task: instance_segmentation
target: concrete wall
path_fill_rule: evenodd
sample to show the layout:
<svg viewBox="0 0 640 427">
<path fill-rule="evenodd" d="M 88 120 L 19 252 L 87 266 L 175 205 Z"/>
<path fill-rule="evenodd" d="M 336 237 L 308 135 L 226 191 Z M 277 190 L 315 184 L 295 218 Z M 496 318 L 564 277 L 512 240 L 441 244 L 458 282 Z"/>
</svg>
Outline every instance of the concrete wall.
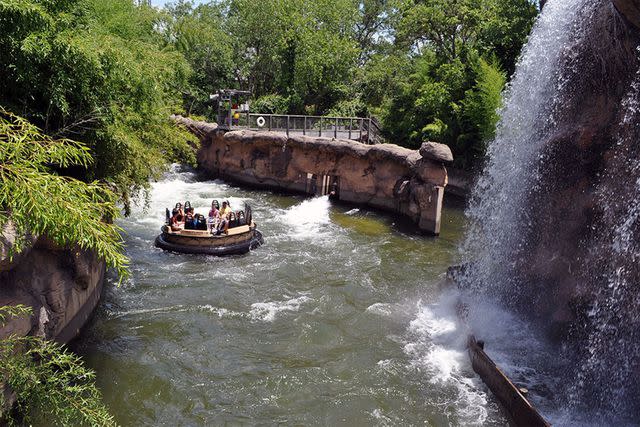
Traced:
<svg viewBox="0 0 640 427">
<path fill-rule="evenodd" d="M 194 121 L 177 116 L 173 118 L 200 137 L 202 143 L 198 155 L 199 167 L 213 177 L 270 189 L 323 195 L 333 192 L 336 199 L 360 204 L 404 215 L 416 223 L 420 230 L 437 235 L 440 231 L 441 213 L 444 191 L 448 178 L 446 169 L 442 162 L 422 157 L 419 152 L 390 144 L 367 145 L 353 141 L 314 137 L 294 136 L 270 132 L 240 131 L 225 132 L 208 123 Z"/>
</svg>

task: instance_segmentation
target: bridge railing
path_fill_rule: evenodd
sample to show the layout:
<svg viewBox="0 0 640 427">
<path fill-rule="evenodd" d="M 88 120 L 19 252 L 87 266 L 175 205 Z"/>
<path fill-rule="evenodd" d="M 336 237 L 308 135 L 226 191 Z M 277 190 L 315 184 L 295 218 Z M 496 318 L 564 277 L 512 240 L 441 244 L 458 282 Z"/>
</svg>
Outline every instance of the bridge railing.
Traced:
<svg viewBox="0 0 640 427">
<path fill-rule="evenodd" d="M 379 124 L 370 118 L 344 117 L 289 115 L 243 113 L 236 119 L 232 119 L 229 128 L 281 132 L 289 135 L 294 134 L 355 140 L 367 144 L 376 144 L 382 142 Z"/>
</svg>

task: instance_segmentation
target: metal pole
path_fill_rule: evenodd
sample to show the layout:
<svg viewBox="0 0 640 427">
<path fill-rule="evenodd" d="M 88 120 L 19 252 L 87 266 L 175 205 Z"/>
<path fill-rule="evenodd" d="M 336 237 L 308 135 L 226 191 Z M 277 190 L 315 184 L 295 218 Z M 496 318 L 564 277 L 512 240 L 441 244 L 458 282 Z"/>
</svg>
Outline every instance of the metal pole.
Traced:
<svg viewBox="0 0 640 427">
<path fill-rule="evenodd" d="M 267 130 L 271 131 L 272 129 L 272 117 L 273 116 L 269 115 L 269 129 Z"/>
<path fill-rule="evenodd" d="M 367 139 L 367 144 L 371 145 L 371 119 L 368 119 Z"/>
<path fill-rule="evenodd" d="M 303 122 L 303 135 L 306 135 L 307 119 L 306 115 L 305 117 L 304 115 Z"/>
<path fill-rule="evenodd" d="M 320 124 L 319 135 L 321 138 L 322 134 L 323 120 L 321 116 L 320 119 Z"/>
<path fill-rule="evenodd" d="M 349 129 L 349 137 L 348 137 L 351 141 L 352 137 L 352 130 L 353 122 L 353 118 L 350 118 Z"/>
<path fill-rule="evenodd" d="M 334 138 L 337 139 L 338 125 L 338 120 L 340 119 L 336 118 L 335 119 L 335 123 L 334 134 Z"/>
<path fill-rule="evenodd" d="M 290 121 L 290 117 L 289 115 L 285 116 L 287 117 L 287 123 L 286 127 L 287 125 L 286 132 L 287 136 L 289 136 Z"/>
<path fill-rule="evenodd" d="M 362 142 L 363 130 L 363 119 L 359 119 L 359 124 L 360 132 L 359 141 Z"/>
</svg>

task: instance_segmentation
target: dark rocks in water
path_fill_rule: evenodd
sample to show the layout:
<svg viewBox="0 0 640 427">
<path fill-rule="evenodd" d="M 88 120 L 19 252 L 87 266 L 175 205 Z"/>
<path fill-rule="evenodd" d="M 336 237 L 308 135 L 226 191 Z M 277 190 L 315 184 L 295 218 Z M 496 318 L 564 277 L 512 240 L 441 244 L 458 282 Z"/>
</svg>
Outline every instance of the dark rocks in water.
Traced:
<svg viewBox="0 0 640 427">
<path fill-rule="evenodd" d="M 453 162 L 453 155 L 451 149 L 447 145 L 433 142 L 424 142 L 419 150 L 420 155 L 424 158 L 442 162 Z"/>
<path fill-rule="evenodd" d="M 640 29 L 640 0 L 612 0 L 613 4 L 620 13 L 625 16 L 628 21 Z"/>
</svg>

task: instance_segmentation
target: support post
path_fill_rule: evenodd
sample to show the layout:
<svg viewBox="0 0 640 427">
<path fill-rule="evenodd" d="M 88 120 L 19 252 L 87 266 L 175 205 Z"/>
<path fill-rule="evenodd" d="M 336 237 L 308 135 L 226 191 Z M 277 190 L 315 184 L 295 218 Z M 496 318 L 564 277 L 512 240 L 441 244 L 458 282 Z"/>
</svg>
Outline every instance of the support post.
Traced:
<svg viewBox="0 0 640 427">
<path fill-rule="evenodd" d="M 286 132 L 287 136 L 289 136 L 290 122 L 290 117 L 288 114 L 286 117 L 287 121 L 286 119 Z"/>
<path fill-rule="evenodd" d="M 338 126 L 339 120 L 338 118 L 335 118 L 334 136 L 335 139 L 337 139 Z"/>
<path fill-rule="evenodd" d="M 306 135 L 307 122 L 307 118 L 305 115 L 303 118 L 303 135 Z"/>
<path fill-rule="evenodd" d="M 436 236 L 440 235 L 441 223 L 441 217 L 444 193 L 444 186 L 433 185 L 430 191 L 428 198 L 429 201 L 427 205 L 422 207 L 422 211 L 420 216 L 419 225 L 420 229 L 428 232 Z"/>
<path fill-rule="evenodd" d="M 353 118 L 350 118 L 349 129 L 349 137 L 348 137 L 351 141 L 352 137 L 352 130 L 353 122 Z"/>
<path fill-rule="evenodd" d="M 319 137 L 323 136 L 322 135 L 323 120 L 321 116 L 320 118 L 320 124 L 319 133 Z"/>
</svg>

